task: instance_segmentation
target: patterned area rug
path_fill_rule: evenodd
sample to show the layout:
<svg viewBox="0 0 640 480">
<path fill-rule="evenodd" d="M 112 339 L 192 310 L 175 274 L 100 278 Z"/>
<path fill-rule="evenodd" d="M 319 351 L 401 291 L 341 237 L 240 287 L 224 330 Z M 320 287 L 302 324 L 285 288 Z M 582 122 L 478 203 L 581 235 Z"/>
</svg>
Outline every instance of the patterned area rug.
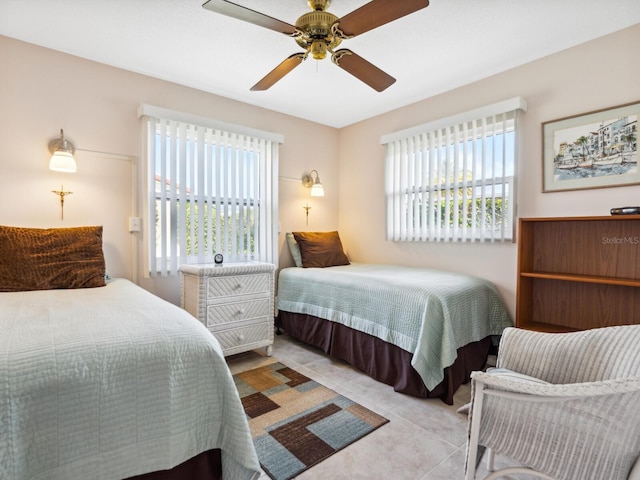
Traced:
<svg viewBox="0 0 640 480">
<path fill-rule="evenodd" d="M 290 479 L 387 423 L 387 419 L 342 396 L 280 363 L 276 363 L 234 375 L 234 379 L 247 415 L 253 439 L 262 468 L 273 480 L 285 480 Z"/>
</svg>

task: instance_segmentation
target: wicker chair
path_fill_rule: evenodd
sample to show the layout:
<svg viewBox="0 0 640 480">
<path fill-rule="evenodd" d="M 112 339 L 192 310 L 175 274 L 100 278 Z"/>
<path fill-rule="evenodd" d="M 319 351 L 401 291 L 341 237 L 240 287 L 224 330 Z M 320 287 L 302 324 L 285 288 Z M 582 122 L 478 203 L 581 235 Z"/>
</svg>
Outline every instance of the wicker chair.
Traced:
<svg viewBox="0 0 640 480">
<path fill-rule="evenodd" d="M 479 445 L 488 448 L 488 480 L 508 475 L 524 473 L 545 479 L 591 480 L 640 479 L 640 329 L 640 325 L 601 328 L 577 332 L 552 334 L 509 328 L 503 332 L 495 371 L 472 373 L 472 401 L 469 414 L 469 437 L 467 449 L 466 480 L 475 479 Z M 493 457 L 496 452 L 519 464 L 493 472 Z"/>
</svg>

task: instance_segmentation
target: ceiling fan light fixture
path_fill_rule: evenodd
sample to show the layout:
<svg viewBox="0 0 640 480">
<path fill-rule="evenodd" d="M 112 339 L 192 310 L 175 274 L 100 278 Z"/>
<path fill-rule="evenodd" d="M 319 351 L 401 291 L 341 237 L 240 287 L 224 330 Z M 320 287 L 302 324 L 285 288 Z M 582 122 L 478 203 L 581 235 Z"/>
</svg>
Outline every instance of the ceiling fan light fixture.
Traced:
<svg viewBox="0 0 640 480">
<path fill-rule="evenodd" d="M 325 43 L 320 40 L 316 40 L 318 41 L 313 41 L 310 48 L 310 52 L 313 58 L 317 60 L 321 60 L 326 58 L 327 52 L 327 47 Z"/>
</svg>

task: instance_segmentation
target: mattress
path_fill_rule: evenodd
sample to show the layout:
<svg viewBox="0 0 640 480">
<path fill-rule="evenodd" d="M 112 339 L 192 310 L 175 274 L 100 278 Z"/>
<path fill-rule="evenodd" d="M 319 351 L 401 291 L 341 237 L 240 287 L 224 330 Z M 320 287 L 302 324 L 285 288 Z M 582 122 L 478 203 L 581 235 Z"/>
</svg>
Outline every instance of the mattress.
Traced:
<svg viewBox="0 0 640 480">
<path fill-rule="evenodd" d="M 98 288 L 0 293 L 0 478 L 13 480 L 92 479 L 120 479 L 148 472 L 170 469 L 206 450 L 221 449 L 223 479 L 256 479 L 261 473 L 243 409 L 219 344 L 201 323 L 181 309 L 164 301 L 124 279 L 115 279 Z"/>
<path fill-rule="evenodd" d="M 380 339 L 412 353 L 411 364 L 421 377 L 427 389 L 431 390 L 443 381 L 445 369 L 454 363 L 459 348 L 493 335 L 500 335 L 505 327 L 513 325 L 509 314 L 494 285 L 485 279 L 457 273 L 428 269 L 387 265 L 351 263 L 351 265 L 322 268 L 287 268 L 280 271 L 278 282 L 278 310 L 310 315 L 337 323 Z"/>
</svg>

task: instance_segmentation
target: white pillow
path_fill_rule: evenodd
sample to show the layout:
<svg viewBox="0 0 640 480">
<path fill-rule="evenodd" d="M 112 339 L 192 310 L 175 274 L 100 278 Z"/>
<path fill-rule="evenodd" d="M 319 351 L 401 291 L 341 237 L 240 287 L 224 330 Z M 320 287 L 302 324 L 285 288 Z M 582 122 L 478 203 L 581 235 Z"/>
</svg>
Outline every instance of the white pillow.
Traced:
<svg viewBox="0 0 640 480">
<path fill-rule="evenodd" d="M 286 237 L 289 249 L 295 263 L 296 267 L 302 267 L 302 259 L 300 249 L 298 244 L 292 232 L 287 232 Z"/>
</svg>

